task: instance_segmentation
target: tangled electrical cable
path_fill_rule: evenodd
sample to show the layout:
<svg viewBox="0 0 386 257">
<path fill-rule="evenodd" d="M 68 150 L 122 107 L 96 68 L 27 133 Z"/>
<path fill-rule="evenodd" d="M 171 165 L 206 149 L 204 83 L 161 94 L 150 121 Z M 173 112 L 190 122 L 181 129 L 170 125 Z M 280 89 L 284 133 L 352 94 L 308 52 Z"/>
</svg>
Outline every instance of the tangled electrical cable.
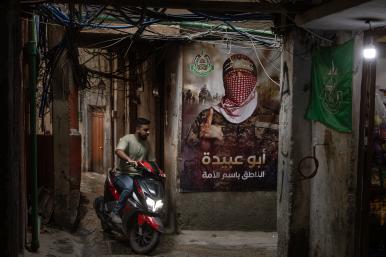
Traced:
<svg viewBox="0 0 386 257">
<path fill-rule="evenodd" d="M 43 57 L 40 69 L 44 71 L 40 75 L 40 80 L 42 83 L 43 91 L 41 97 L 39 109 L 39 117 L 42 118 L 44 117 L 45 111 L 52 99 L 52 93 L 53 73 L 55 72 L 58 63 L 65 50 L 70 62 L 73 67 L 73 72 L 72 72 L 74 83 L 79 86 L 77 87 L 84 88 L 87 86 L 88 82 L 87 75 L 88 77 L 87 70 L 84 66 L 80 65 L 78 55 L 78 48 L 73 45 L 74 37 L 76 37 L 77 32 L 72 30 L 67 30 L 61 42 L 57 45 L 48 51 L 46 53 Z"/>
<path fill-rule="evenodd" d="M 93 54 L 80 65 L 78 49 L 73 43 L 79 32 L 84 29 L 106 29 L 118 31 L 122 35 L 102 42 L 94 42 L 92 47 L 103 49 L 117 48 L 117 46 L 127 46 L 124 50 L 124 57 L 128 54 L 132 45 L 141 38 L 149 42 L 176 41 L 187 41 L 224 40 L 231 41 L 235 44 L 250 41 L 255 50 L 257 45 L 272 49 L 279 49 L 281 42 L 271 33 L 266 31 L 267 27 L 259 31 L 237 27 L 234 23 L 240 24 L 247 21 L 273 21 L 273 16 L 256 12 L 245 12 L 219 13 L 187 10 L 185 14 L 170 14 L 164 9 L 158 9 L 142 7 L 121 7 L 90 4 L 86 5 L 77 5 L 77 9 L 72 5 L 66 6 L 47 3 L 33 5 L 34 13 L 40 15 L 39 26 L 43 26 L 47 24 L 57 24 L 66 28 L 65 38 L 55 47 L 48 51 L 47 35 L 43 33 L 44 29 L 39 29 L 39 48 L 42 56 L 40 81 L 42 85 L 41 97 L 39 111 L 39 117 L 43 118 L 52 99 L 52 76 L 59 60 L 65 49 L 73 68 L 73 79 L 79 87 L 87 90 L 92 88 L 91 79 L 102 77 L 124 79 L 129 66 L 124 65 L 109 73 L 93 70 L 86 66 L 87 62 L 100 55 L 107 59 L 112 58 L 102 51 Z M 132 61 L 131 65 L 141 66 L 152 54 L 161 52 L 161 56 L 165 57 L 166 50 L 161 42 L 161 46 L 149 47 L 149 51 L 141 58 Z M 176 32 L 166 35 L 160 33 L 150 26 L 158 24 L 164 25 L 178 25 Z M 136 28 L 136 32 L 127 32 L 132 28 Z M 264 71 L 272 81 L 267 72 L 263 66 Z M 149 70 L 141 70 L 141 73 L 145 73 Z"/>
<path fill-rule="evenodd" d="M 137 32 L 131 35 L 132 41 L 140 37 L 143 32 L 151 25 L 169 22 L 179 24 L 179 22 L 207 22 L 218 21 L 223 23 L 228 26 L 229 31 L 225 32 L 221 30 L 213 30 L 195 35 L 180 36 L 182 35 L 170 36 L 160 35 L 146 36 L 147 39 L 164 40 L 192 40 L 196 38 L 218 38 L 230 32 L 233 32 L 242 36 L 236 39 L 243 41 L 248 38 L 242 30 L 234 26 L 231 22 L 262 21 L 273 20 L 273 16 L 256 12 L 250 13 L 215 13 L 191 11 L 184 14 L 170 14 L 165 12 L 166 9 L 158 10 L 144 7 L 124 7 L 93 5 L 82 5 L 76 13 L 70 8 L 63 10 L 58 5 L 46 4 L 37 5 L 36 10 L 41 16 L 65 27 L 75 27 L 79 29 L 91 28 L 106 29 L 122 29 L 137 28 Z M 278 44 L 276 38 L 270 34 L 270 36 L 256 35 L 251 35 L 256 45 L 257 44 L 269 47 L 277 47 Z M 115 22 L 112 25 L 111 21 Z"/>
</svg>

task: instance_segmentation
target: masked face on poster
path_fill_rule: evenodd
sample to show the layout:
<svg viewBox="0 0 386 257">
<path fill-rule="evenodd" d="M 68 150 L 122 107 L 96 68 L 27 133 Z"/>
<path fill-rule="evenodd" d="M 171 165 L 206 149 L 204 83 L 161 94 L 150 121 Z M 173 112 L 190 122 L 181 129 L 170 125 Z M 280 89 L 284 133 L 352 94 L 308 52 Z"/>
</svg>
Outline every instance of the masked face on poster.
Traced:
<svg viewBox="0 0 386 257">
<path fill-rule="evenodd" d="M 184 100 L 183 123 L 196 113 L 196 118 L 190 124 L 186 137 L 183 142 L 183 170 L 181 176 L 181 191 L 242 191 L 275 190 L 276 186 L 277 154 L 277 112 L 266 109 L 259 104 L 256 88 L 258 80 L 257 68 L 253 61 L 247 55 L 239 53 L 230 56 L 222 63 L 222 85 L 224 93 L 222 97 L 211 97 L 212 101 L 206 102 L 207 108 L 202 109 L 203 102 L 199 98 L 197 103 Z M 201 91 L 208 90 L 207 95 L 216 95 L 205 87 L 196 87 L 198 96 L 202 95 Z M 187 89 L 185 95 L 191 95 L 195 88 Z"/>
<path fill-rule="evenodd" d="M 223 79 L 225 94 L 221 101 L 214 109 L 224 115 L 227 120 L 232 123 L 240 123 L 247 119 L 253 112 L 256 107 L 257 100 L 257 96 L 255 88 L 257 80 L 256 67 L 252 60 L 245 55 L 239 54 L 235 54 L 230 57 L 224 62 L 223 69 Z"/>
</svg>

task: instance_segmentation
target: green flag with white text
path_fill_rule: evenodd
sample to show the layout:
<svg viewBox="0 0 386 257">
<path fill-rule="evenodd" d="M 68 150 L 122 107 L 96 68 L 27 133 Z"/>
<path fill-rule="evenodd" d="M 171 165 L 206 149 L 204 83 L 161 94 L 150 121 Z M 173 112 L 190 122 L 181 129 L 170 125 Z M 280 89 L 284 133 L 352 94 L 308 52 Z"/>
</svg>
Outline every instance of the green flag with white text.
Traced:
<svg viewBox="0 0 386 257">
<path fill-rule="evenodd" d="M 312 56 L 312 76 L 311 74 L 312 86 L 311 100 L 306 115 L 307 119 L 319 121 L 329 127 L 341 132 L 348 132 L 352 131 L 352 88 L 353 44 L 353 39 L 345 44 L 334 47 L 323 48 L 315 52 Z"/>
</svg>

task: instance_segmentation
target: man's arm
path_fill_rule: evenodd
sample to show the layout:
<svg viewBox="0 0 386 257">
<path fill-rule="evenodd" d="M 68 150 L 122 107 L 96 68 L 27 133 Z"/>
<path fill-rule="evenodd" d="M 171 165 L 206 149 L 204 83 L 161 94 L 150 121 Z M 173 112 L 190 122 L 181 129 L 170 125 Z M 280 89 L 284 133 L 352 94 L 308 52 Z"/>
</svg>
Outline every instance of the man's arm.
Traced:
<svg viewBox="0 0 386 257">
<path fill-rule="evenodd" d="M 186 139 L 186 143 L 191 146 L 199 145 L 202 139 L 211 139 L 213 138 L 222 141 L 223 137 L 222 126 L 212 125 L 214 110 L 211 108 L 201 112 L 196 119 L 190 128 Z"/>
<path fill-rule="evenodd" d="M 120 139 L 115 151 L 115 152 L 119 158 L 132 164 L 136 166 L 137 166 L 137 162 L 136 161 L 131 159 L 125 152 L 124 150 L 128 147 L 129 147 L 129 140 L 128 136 L 126 136 Z"/>
<path fill-rule="evenodd" d="M 200 127 L 200 138 L 213 139 L 217 139 L 221 141 L 223 141 L 223 135 L 222 128 L 221 126 L 213 125 L 212 124 L 213 116 L 213 112 L 214 112 L 213 108 L 210 108 L 203 122 Z"/>
<path fill-rule="evenodd" d="M 119 158 L 121 158 L 123 160 L 127 161 L 129 163 L 135 165 L 133 166 L 137 166 L 137 162 L 134 160 L 133 160 L 127 155 L 126 154 L 123 150 L 119 149 L 116 149 L 115 152 Z"/>
</svg>

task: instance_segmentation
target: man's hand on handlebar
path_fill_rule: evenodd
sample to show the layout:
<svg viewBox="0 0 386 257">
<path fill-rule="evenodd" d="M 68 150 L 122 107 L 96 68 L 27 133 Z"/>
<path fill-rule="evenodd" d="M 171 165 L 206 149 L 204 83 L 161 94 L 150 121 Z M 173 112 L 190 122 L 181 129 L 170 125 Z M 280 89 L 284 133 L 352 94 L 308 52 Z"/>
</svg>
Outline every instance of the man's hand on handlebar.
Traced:
<svg viewBox="0 0 386 257">
<path fill-rule="evenodd" d="M 138 165 L 137 161 L 131 160 L 127 160 L 126 162 L 130 165 L 135 166 L 133 167 L 138 167 Z"/>
</svg>

